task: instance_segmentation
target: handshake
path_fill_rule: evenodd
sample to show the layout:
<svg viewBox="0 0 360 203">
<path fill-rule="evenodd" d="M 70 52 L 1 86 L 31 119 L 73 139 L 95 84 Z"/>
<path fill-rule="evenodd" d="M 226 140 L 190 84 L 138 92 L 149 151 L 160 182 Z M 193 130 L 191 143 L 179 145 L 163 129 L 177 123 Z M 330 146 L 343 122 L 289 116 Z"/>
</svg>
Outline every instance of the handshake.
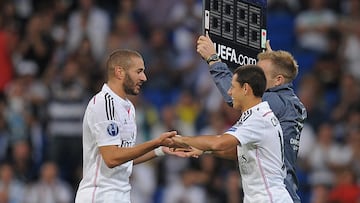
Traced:
<svg viewBox="0 0 360 203">
<path fill-rule="evenodd" d="M 167 154 L 174 155 L 180 157 L 186 158 L 187 157 L 192 157 L 197 158 L 204 153 L 204 151 L 193 147 L 185 143 L 188 136 L 184 136 L 178 135 L 176 131 L 172 131 L 170 132 L 166 132 L 161 135 L 158 139 L 160 147 L 156 149 L 155 150 L 155 155 L 157 156 L 161 156 Z"/>
</svg>

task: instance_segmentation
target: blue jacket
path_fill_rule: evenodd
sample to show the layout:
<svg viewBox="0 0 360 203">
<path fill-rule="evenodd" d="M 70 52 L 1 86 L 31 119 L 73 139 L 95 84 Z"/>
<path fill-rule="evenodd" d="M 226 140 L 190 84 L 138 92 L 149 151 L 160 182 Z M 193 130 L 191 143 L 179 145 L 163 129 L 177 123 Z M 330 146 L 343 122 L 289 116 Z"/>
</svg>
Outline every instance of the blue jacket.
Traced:
<svg viewBox="0 0 360 203">
<path fill-rule="evenodd" d="M 263 101 L 267 101 L 269 103 L 270 107 L 279 120 L 283 131 L 284 139 L 285 163 L 287 170 L 287 176 L 284 182 L 288 191 L 295 203 L 300 203 L 300 199 L 296 192 L 298 188 L 298 181 L 296 175 L 296 163 L 299 146 L 300 136 L 304 122 L 307 117 L 306 109 L 294 92 L 292 83 L 282 85 L 267 89 L 262 97 Z M 233 74 L 228 68 L 226 64 L 222 62 L 216 62 L 210 68 L 210 72 L 217 86 L 227 103 L 232 107 L 232 98 L 226 93 L 230 87 Z"/>
</svg>

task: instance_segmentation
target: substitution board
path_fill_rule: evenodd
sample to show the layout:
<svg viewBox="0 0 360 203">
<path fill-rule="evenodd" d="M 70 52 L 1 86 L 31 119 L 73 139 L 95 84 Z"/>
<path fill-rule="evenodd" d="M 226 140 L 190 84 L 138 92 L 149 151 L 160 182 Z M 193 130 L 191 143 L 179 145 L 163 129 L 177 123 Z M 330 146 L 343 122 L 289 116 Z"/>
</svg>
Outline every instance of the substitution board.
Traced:
<svg viewBox="0 0 360 203">
<path fill-rule="evenodd" d="M 257 54 L 265 50 L 266 40 L 266 22 L 267 0 L 203 0 L 203 30 L 204 34 L 208 34 L 214 43 L 215 48 L 219 56 L 223 62 L 227 63 L 228 67 L 233 70 L 242 65 L 251 64 L 255 64 L 257 61 Z"/>
</svg>

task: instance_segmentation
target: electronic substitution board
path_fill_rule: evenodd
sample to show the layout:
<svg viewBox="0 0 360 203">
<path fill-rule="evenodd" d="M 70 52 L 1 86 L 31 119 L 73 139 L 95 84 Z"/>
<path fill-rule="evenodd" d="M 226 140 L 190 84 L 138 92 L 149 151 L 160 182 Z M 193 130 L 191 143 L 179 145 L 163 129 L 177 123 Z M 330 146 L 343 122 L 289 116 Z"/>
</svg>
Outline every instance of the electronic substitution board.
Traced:
<svg viewBox="0 0 360 203">
<path fill-rule="evenodd" d="M 248 64 L 256 64 L 257 60 L 257 54 L 265 50 L 266 40 L 266 20 L 267 0 L 203 0 L 203 30 L 204 34 L 208 34 L 214 43 L 215 48 L 222 61 L 225 62 L 232 71 L 240 66 Z"/>
</svg>

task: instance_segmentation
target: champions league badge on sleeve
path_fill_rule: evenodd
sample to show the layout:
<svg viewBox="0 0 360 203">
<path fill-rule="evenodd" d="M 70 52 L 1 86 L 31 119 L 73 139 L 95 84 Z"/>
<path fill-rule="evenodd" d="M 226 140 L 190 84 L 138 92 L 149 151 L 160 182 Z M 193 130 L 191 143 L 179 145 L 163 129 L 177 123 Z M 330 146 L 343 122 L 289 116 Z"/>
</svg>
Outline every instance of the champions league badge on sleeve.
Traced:
<svg viewBox="0 0 360 203">
<path fill-rule="evenodd" d="M 240 66 L 250 64 L 256 64 L 258 54 L 266 49 L 266 20 L 267 0 L 203 0 L 203 30 L 204 34 L 208 34 L 214 43 L 217 53 L 223 62 L 225 62 L 232 71 Z"/>
<path fill-rule="evenodd" d="M 119 128 L 116 123 L 110 123 L 107 128 L 107 131 L 110 136 L 116 136 L 119 132 Z"/>
</svg>

